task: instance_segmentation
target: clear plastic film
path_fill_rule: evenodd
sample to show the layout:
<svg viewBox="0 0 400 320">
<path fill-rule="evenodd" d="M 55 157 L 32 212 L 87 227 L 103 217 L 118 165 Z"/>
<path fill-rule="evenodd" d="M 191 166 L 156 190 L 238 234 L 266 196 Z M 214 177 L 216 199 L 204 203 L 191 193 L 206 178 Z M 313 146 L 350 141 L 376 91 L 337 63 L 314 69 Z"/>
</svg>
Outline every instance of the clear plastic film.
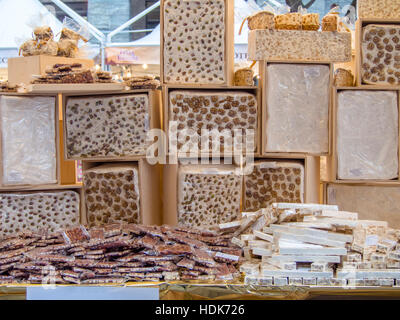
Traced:
<svg viewBox="0 0 400 320">
<path fill-rule="evenodd" d="M 149 105 L 148 95 L 144 94 L 133 94 L 135 95 L 80 97 L 69 98 L 67 101 L 65 114 L 67 131 L 66 138 L 66 143 L 67 153 L 69 157 L 81 157 L 85 158 L 96 157 L 119 157 L 141 155 L 145 155 L 148 144 L 146 138 L 150 126 Z"/>
<path fill-rule="evenodd" d="M 46 55 L 56 56 L 58 52 L 58 45 L 54 38 L 54 32 L 48 24 L 49 18 L 50 13 L 39 12 L 30 19 L 27 24 L 33 31 L 31 35 L 31 39 L 27 34 L 25 38 L 16 38 L 16 42 L 20 49 L 20 55 L 26 56 L 39 55 L 41 54 Z"/>
<path fill-rule="evenodd" d="M 55 97 L 32 97 L 2 96 L 0 99 L 0 111 L 1 121 L 0 125 L 2 138 L 2 162 L 3 172 L 2 183 L 5 185 L 25 185 L 50 184 L 57 183 L 57 166 L 55 116 Z"/>
<path fill-rule="evenodd" d="M 330 70 L 328 65 L 316 65 L 278 64 L 269 64 L 266 71 L 267 75 L 267 114 L 266 133 L 266 151 L 271 152 L 301 152 L 317 154 L 327 153 L 329 150 L 328 131 L 329 121 L 329 103 L 330 97 L 329 92 Z"/>
<path fill-rule="evenodd" d="M 337 123 L 337 179 L 383 179 L 388 180 L 398 178 L 398 110 L 397 93 L 393 91 L 362 91 L 352 90 L 340 92 L 338 96 Z"/>
<path fill-rule="evenodd" d="M 378 220 L 387 221 L 390 227 L 395 228 L 400 228 L 400 202 L 394 199 L 400 199 L 400 188 L 393 186 L 360 186 L 336 184 L 327 184 L 327 204 L 338 205 L 342 211 L 359 212 L 359 220 Z"/>
<path fill-rule="evenodd" d="M 256 211 L 262 208 L 266 208 L 273 203 L 278 202 L 293 202 L 300 203 L 304 201 L 304 167 L 302 163 L 294 161 L 256 161 L 252 174 L 244 176 L 244 211 Z"/>
<path fill-rule="evenodd" d="M 233 165 L 183 165 L 179 167 L 178 178 L 178 224 L 190 227 L 207 227 L 214 226 L 239 219 L 242 188 L 242 176 L 236 173 L 237 167 Z"/>
<path fill-rule="evenodd" d="M 28 230 L 34 232 L 38 232 L 42 230 L 46 230 L 51 233 L 58 231 L 63 228 L 74 226 L 79 224 L 80 214 L 80 196 L 76 191 L 66 191 L 38 192 L 16 193 L 0 193 L 0 239 L 6 236 L 12 235 L 24 230 Z"/>
<path fill-rule="evenodd" d="M 139 175 L 137 165 L 129 164 L 107 164 L 85 170 L 83 180 L 88 222 L 90 227 L 103 225 L 112 222 L 118 222 L 141 223 L 142 219 L 140 209 Z"/>
</svg>

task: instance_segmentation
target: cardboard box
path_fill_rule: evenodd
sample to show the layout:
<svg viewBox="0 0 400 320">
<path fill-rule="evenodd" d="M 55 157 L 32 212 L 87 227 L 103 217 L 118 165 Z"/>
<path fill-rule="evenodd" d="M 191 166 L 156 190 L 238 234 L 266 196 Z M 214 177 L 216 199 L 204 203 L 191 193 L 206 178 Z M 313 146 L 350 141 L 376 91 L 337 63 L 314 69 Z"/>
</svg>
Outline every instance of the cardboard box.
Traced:
<svg viewBox="0 0 400 320">
<path fill-rule="evenodd" d="M 140 90 L 127 91 L 122 93 L 88 93 L 68 95 L 63 95 L 63 104 L 62 102 L 63 114 L 64 154 L 66 160 L 107 161 L 133 161 L 142 158 L 146 155 L 146 149 L 148 145 L 146 141 L 146 134 L 152 129 L 161 127 L 161 92 L 157 90 L 144 89 Z M 117 137 L 115 132 L 123 125 L 131 130 L 140 130 L 142 142 L 134 142 L 136 150 L 131 147 L 126 152 L 126 143 L 117 145 L 117 144 L 106 139 Z M 111 104 L 106 106 L 97 108 L 94 104 L 95 100 L 108 99 L 118 100 L 118 99 L 137 97 L 143 105 L 143 108 L 136 110 L 136 106 L 132 105 L 129 109 L 112 107 Z M 89 99 L 92 104 L 92 109 L 94 108 L 99 111 L 91 113 L 87 110 L 89 106 L 79 105 L 76 108 L 72 101 L 89 101 L 84 99 Z M 139 111 L 142 118 L 141 123 L 135 123 L 128 117 L 139 117 Z M 126 130 L 119 129 L 119 135 L 131 134 Z M 112 115 L 119 111 L 122 114 L 117 118 L 112 119 Z M 120 139 L 130 139 L 128 135 Z M 82 129 L 84 126 L 88 126 L 88 130 Z M 96 141 L 96 146 L 92 141 Z M 72 111 L 73 107 L 77 110 Z M 82 126 L 78 129 L 77 125 Z M 79 118 L 76 114 L 80 114 Z"/>
<path fill-rule="evenodd" d="M 177 225 L 180 219 L 178 211 L 185 212 L 185 217 L 181 216 L 181 222 L 188 225 L 191 219 L 192 227 L 196 227 L 208 225 L 209 221 L 215 218 L 221 208 L 216 208 L 210 203 L 215 201 L 220 205 L 227 205 L 226 210 L 220 213 L 227 215 L 224 217 L 218 218 L 220 223 L 224 222 L 231 217 L 233 221 L 239 219 L 242 194 L 242 176 L 235 175 L 235 170 L 239 170 L 238 166 L 226 164 L 211 164 L 211 160 L 209 164 L 177 164 L 168 164 L 163 167 L 163 224 Z M 216 180 L 231 191 L 228 196 L 226 193 L 223 199 L 226 203 L 222 203 L 221 199 L 225 191 L 215 185 Z M 200 182 L 196 186 L 194 181 L 198 177 L 208 177 L 207 182 Z M 198 187 L 198 196 L 196 200 L 184 199 L 189 195 L 190 198 L 197 190 Z M 193 208 L 192 212 L 187 212 L 186 206 Z M 208 196 L 214 200 L 209 200 L 203 198 Z M 233 194 L 238 191 L 238 196 Z M 221 176 L 220 180 L 215 177 Z M 186 182 L 186 177 L 190 178 Z M 229 178 L 235 181 L 230 180 L 228 185 Z M 236 183 L 240 184 L 238 187 Z"/>
<path fill-rule="evenodd" d="M 337 116 L 338 106 L 338 94 L 341 92 L 352 91 L 367 92 L 371 92 L 392 91 L 397 92 L 394 88 L 378 86 L 364 86 L 362 87 L 348 87 L 344 88 L 340 87 L 338 88 L 334 87 L 333 91 L 332 130 L 332 155 L 327 158 L 326 166 L 327 170 L 327 180 L 333 182 L 358 183 L 364 183 L 362 184 L 373 182 L 384 184 L 387 183 L 392 183 L 400 180 L 400 174 L 399 172 L 398 177 L 392 180 L 378 179 L 380 178 L 372 179 L 340 179 L 338 175 L 338 149 L 337 132 L 338 120 Z M 400 154 L 398 151 L 398 167 L 400 167 Z M 398 124 L 400 124 L 400 112 L 398 112 Z M 400 99 L 400 95 L 397 93 L 398 100 Z M 400 135 L 400 125 L 398 125 L 399 129 L 399 137 Z M 398 150 L 400 150 L 400 138 L 399 141 L 399 145 Z M 386 156 L 381 160 L 387 160 Z M 375 164 L 370 168 L 375 168 L 376 164 Z M 383 126 L 382 128 L 386 129 L 387 126 Z M 365 145 L 361 144 L 360 147 L 361 148 Z M 351 154 L 354 154 L 355 150 L 353 150 Z M 348 138 L 354 138 L 353 134 L 352 136 Z M 360 118 L 364 115 L 360 114 Z M 389 140 L 384 143 L 390 142 Z M 347 108 L 344 105 L 343 108 Z M 377 134 L 376 137 L 380 137 Z"/>
<path fill-rule="evenodd" d="M 22 84 L 20 83 L 29 84 L 31 81 L 33 75 L 44 75 L 46 68 L 51 67 L 55 64 L 64 64 L 81 63 L 83 67 L 90 68 L 94 66 L 94 61 L 89 59 L 82 59 L 53 56 L 42 55 L 33 56 L 12 58 L 8 59 L 8 80 L 10 84 Z"/>
<path fill-rule="evenodd" d="M 60 176 L 59 125 L 58 100 L 56 95 L 25 95 L 8 93 L 0 95 L 0 99 L 13 97 L 21 99 L 22 103 L 25 99 L 29 99 L 34 104 L 34 98 L 47 98 L 54 99 L 54 111 L 46 115 L 46 110 L 39 106 L 35 107 L 36 113 L 36 118 L 34 118 L 33 110 L 29 110 L 29 116 L 22 122 L 17 119 L 25 116 L 21 113 L 26 105 L 21 105 L 20 112 L 15 108 L 10 116 L 14 118 L 6 121 L 8 127 L 10 125 L 8 134 L 14 136 L 22 130 L 21 126 L 25 125 L 26 130 L 37 130 L 28 133 L 27 139 L 43 138 L 44 134 L 42 130 L 46 130 L 48 135 L 54 134 L 54 159 L 49 155 L 47 159 L 42 158 L 39 151 L 34 158 L 34 151 L 29 152 L 29 147 L 37 148 L 45 145 L 50 153 L 52 142 L 44 143 L 46 142 L 35 139 L 35 145 L 23 145 L 23 140 L 18 139 L 19 146 L 5 141 L 3 136 L 5 128 L 0 128 L 0 190 L 8 190 L 40 188 L 46 186 L 50 189 L 57 186 L 61 181 Z M 10 152 L 18 152 L 19 157 L 23 157 L 23 159 L 16 159 L 9 163 L 11 166 L 20 164 L 22 167 L 17 170 L 13 170 L 14 182 L 11 181 L 5 182 L 4 176 L 5 174 L 4 169 L 6 164 L 3 161 L 7 147 Z M 43 173 L 48 176 L 46 183 L 38 180 L 44 179 L 41 175 L 40 167 L 53 166 L 53 162 L 57 170 L 53 176 L 47 168 Z M 42 126 L 43 117 L 51 116 L 54 121 L 54 127 L 50 125 L 46 127 Z M 25 172 L 26 176 L 30 170 L 33 170 L 30 179 L 20 176 Z M 37 120 L 35 125 L 33 119 Z M 23 180 L 32 181 L 28 183 Z M 19 178 L 21 182 L 16 182 Z"/>
<path fill-rule="evenodd" d="M 234 68 L 234 0 L 213 0 L 206 3 L 187 1 L 162 0 L 160 8 L 160 35 L 161 83 L 166 85 L 175 84 L 196 87 L 212 84 L 216 86 L 228 86 L 233 84 Z M 225 47 L 220 51 L 221 46 L 211 47 L 219 43 Z M 199 74 L 199 79 L 193 79 Z M 199 37 L 195 36 L 200 32 Z M 209 60 L 203 60 L 209 57 Z"/>
<path fill-rule="evenodd" d="M 257 87 L 238 87 L 232 86 L 221 88 L 217 88 L 214 86 L 210 85 L 195 89 L 179 85 L 169 85 L 164 87 L 163 94 L 163 129 L 167 136 L 167 140 L 165 144 L 165 148 L 166 154 L 169 154 L 169 146 L 168 136 L 170 129 L 170 121 L 172 120 L 170 116 L 171 111 L 170 100 L 170 93 L 176 91 L 185 92 L 189 95 L 193 92 L 193 97 L 206 95 L 204 96 L 212 95 L 212 93 L 228 94 L 243 93 L 247 93 L 255 96 L 257 105 L 255 138 L 254 145 L 255 149 L 254 152 L 255 156 L 260 155 L 261 151 L 260 141 L 261 127 L 261 115 L 262 111 L 261 102 L 261 90 Z M 228 111 L 220 104 L 217 109 L 223 109 L 224 116 L 217 114 L 212 116 L 222 118 L 227 116 Z M 184 152 L 179 152 L 179 148 L 177 155 L 182 158 L 196 156 L 191 154 Z M 232 125 L 232 130 L 236 128 L 240 128 L 240 125 L 233 125 L 233 117 L 229 117 L 228 124 Z M 198 156 L 211 156 L 210 150 L 205 152 L 200 152 L 196 155 Z M 197 132 L 197 124 L 200 122 L 193 118 L 194 122 L 192 129 Z M 186 120 L 190 119 L 187 116 L 190 112 L 190 110 L 186 115 L 186 119 L 182 122 L 178 121 L 177 122 L 181 123 L 185 122 L 184 130 L 188 128 Z M 206 107 L 208 110 L 206 115 L 211 115 L 211 111 L 208 108 L 211 108 L 212 102 Z M 236 110 L 239 117 L 239 107 L 230 107 L 230 110 Z M 224 156 L 224 151 L 221 151 L 219 155 L 213 154 L 213 156 Z M 211 121 L 203 121 L 206 123 L 210 123 L 215 124 L 215 120 Z M 236 154 L 231 152 L 226 152 L 226 155 L 231 155 Z M 212 129 L 218 129 L 217 124 Z M 177 128 L 178 135 L 181 128 Z M 187 107 L 187 103 L 182 107 Z M 192 113 L 196 115 L 196 111 Z M 248 120 L 240 118 L 240 120 Z M 242 153 L 246 153 L 244 149 Z M 206 129 L 208 128 L 204 127 L 202 128 Z"/>
<path fill-rule="evenodd" d="M 83 175 L 92 169 L 102 165 L 113 168 L 117 166 L 132 165 L 137 167 L 138 174 L 139 194 L 139 213 L 141 217 L 141 224 L 160 225 L 162 221 L 161 210 L 160 188 L 161 166 L 157 164 L 155 165 L 150 165 L 145 158 L 140 160 L 135 162 L 120 162 L 116 163 L 94 162 L 83 161 Z M 84 223 L 89 224 L 87 208 L 88 205 L 87 198 L 89 196 L 86 192 L 85 179 L 83 179 L 83 208 L 82 219 Z"/>
<path fill-rule="evenodd" d="M 51 232 L 56 232 L 59 228 L 82 224 L 81 217 L 82 194 L 81 186 L 77 185 L 69 185 L 67 186 L 56 186 L 49 189 L 37 187 L 35 189 L 20 191 L 0 191 L 0 211 L 1 223 L 0 239 L 2 235 L 10 235 L 10 232 L 16 232 L 24 230 L 39 231 L 38 229 L 44 228 Z M 36 201 L 38 196 L 43 196 L 42 202 Z M 44 202 L 50 202 L 46 207 L 42 206 Z M 17 202 L 12 200 L 17 198 Z"/>
<path fill-rule="evenodd" d="M 331 148 L 331 141 L 330 137 L 331 129 L 332 96 L 331 87 L 333 83 L 333 64 L 327 63 L 314 63 L 310 62 L 298 63 L 292 61 L 283 63 L 263 62 L 259 62 L 260 78 L 260 86 L 263 90 L 262 95 L 261 147 L 263 156 L 273 157 L 277 156 L 281 157 L 312 156 L 329 155 Z M 268 81 L 268 71 L 270 67 L 285 70 L 280 84 L 275 71 L 272 81 Z M 298 76 L 304 74 L 304 79 L 300 80 L 290 77 L 291 67 Z M 278 104 L 279 99 L 283 101 L 282 106 L 277 105 L 273 108 L 268 103 Z M 320 107 L 317 98 L 324 99 L 324 106 Z M 322 66 L 330 69 L 324 76 Z M 312 97 L 310 92 L 314 87 L 314 94 Z M 326 89 L 326 95 L 322 94 L 322 89 Z M 325 80 L 324 87 L 320 87 Z M 271 90 L 275 93 L 271 97 Z M 272 122 L 273 126 L 268 124 Z M 315 75 L 313 80 L 312 75 Z"/>
<path fill-rule="evenodd" d="M 400 199 L 400 183 L 388 183 L 384 184 L 371 182 L 363 184 L 341 183 L 332 183 L 328 182 L 324 184 L 324 204 L 338 205 L 340 210 L 359 213 L 359 219 L 368 220 L 375 220 L 388 221 L 389 227 L 397 229 L 400 228 L 400 202 L 396 200 Z"/>
<path fill-rule="evenodd" d="M 179 168 L 184 164 L 168 164 L 163 167 L 162 189 L 163 209 L 163 223 L 172 225 L 176 225 L 178 222 L 178 201 L 179 179 Z M 304 165 L 304 203 L 320 203 L 320 182 L 319 167 L 320 169 L 319 157 L 306 156 L 302 157 L 297 156 L 297 158 L 290 158 L 290 161 L 296 160 Z M 241 200 L 241 211 L 244 211 L 244 206 L 243 202 L 245 189 L 244 184 L 244 178 L 242 175 L 241 179 L 243 180 L 242 185 Z M 287 161 L 287 158 L 257 158 L 256 161 L 272 160 L 283 161 Z M 220 165 L 216 165 L 214 167 L 223 166 L 223 159 Z M 199 166 L 201 165 L 199 159 Z"/>
<path fill-rule="evenodd" d="M 393 36 L 390 34 L 391 26 L 396 26 L 395 30 L 398 32 L 400 24 L 400 17 L 396 19 L 388 17 L 378 19 L 366 18 L 360 18 L 356 21 L 355 34 L 356 66 L 356 72 L 355 76 L 356 80 L 356 86 L 370 87 L 374 87 L 378 86 L 383 89 L 388 88 L 393 88 L 395 89 L 400 87 L 399 79 L 396 74 L 398 73 L 397 65 L 396 54 L 398 51 L 398 43 L 396 37 L 399 38 L 399 34 Z M 363 39 L 363 30 L 369 25 L 373 25 L 383 27 L 378 31 L 386 31 L 385 35 L 382 37 L 378 36 L 379 41 L 375 44 L 374 36 L 368 41 Z M 365 62 L 368 66 L 367 70 L 372 75 L 364 77 L 362 67 Z M 383 75 L 385 75 L 385 79 L 379 79 L 380 70 L 383 70 Z M 363 44 L 366 46 L 365 59 L 363 59 Z M 378 69 L 378 73 L 374 71 L 374 67 L 381 68 L 383 64 L 383 69 Z M 392 85 L 389 81 L 389 77 L 393 77 L 394 81 Z M 389 41 L 387 44 L 382 41 L 387 37 Z M 372 45 L 372 51 L 369 50 L 367 45 Z M 372 58 L 367 59 L 367 54 L 371 54 Z M 392 76 L 389 73 L 389 69 L 393 70 Z M 373 62 L 376 58 L 380 61 L 377 63 Z M 382 47 L 376 47 L 379 43 Z M 374 75 L 376 78 L 372 82 Z M 368 34 L 367 30 L 365 34 L 366 36 Z M 383 56 L 380 55 L 383 51 Z"/>
</svg>

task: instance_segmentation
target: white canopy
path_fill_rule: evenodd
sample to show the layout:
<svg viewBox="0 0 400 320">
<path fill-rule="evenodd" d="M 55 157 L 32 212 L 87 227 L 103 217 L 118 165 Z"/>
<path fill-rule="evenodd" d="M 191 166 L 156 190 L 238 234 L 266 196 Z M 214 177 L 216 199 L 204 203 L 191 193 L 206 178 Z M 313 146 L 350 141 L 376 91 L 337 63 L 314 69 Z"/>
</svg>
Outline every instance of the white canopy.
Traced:
<svg viewBox="0 0 400 320">
<path fill-rule="evenodd" d="M 22 41 L 29 39 L 31 37 L 33 29 L 38 26 L 46 25 L 50 26 L 55 34 L 62 30 L 62 24 L 54 15 L 50 13 L 46 7 L 41 4 L 39 0 L 0 0 L 0 48 L 18 48 Z"/>
</svg>

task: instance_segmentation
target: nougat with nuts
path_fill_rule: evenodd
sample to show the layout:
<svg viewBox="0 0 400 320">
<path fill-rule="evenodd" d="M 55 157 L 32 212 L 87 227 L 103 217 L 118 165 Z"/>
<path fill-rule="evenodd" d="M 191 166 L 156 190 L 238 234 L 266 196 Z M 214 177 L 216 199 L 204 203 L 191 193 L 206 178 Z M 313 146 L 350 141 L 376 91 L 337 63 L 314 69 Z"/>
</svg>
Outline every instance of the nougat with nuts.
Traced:
<svg viewBox="0 0 400 320">
<path fill-rule="evenodd" d="M 150 112 L 149 99 L 147 94 L 130 94 L 126 95 L 99 96 L 83 97 L 72 97 L 67 100 L 65 110 L 66 140 L 67 158 L 85 158 L 108 157 L 113 158 L 145 155 L 147 146 L 146 138 L 150 125 Z"/>
<path fill-rule="evenodd" d="M 357 0 L 357 14 L 359 18 L 380 19 L 400 19 L 400 0 Z"/>
<path fill-rule="evenodd" d="M 206 227 L 219 225 L 219 224 L 236 220 L 240 217 L 240 209 L 242 186 L 242 176 L 237 172 L 238 168 L 232 165 L 181 165 L 178 171 L 178 224 L 190 227 Z"/>
<path fill-rule="evenodd" d="M 171 84 L 175 83 L 214 84 L 223 84 L 227 81 L 225 73 L 226 66 L 225 55 L 225 39 L 227 36 L 225 28 L 225 0 L 208 0 L 196 1 L 174 0 L 164 0 L 164 50 L 163 54 L 164 58 L 164 82 Z"/>
<path fill-rule="evenodd" d="M 304 199 L 304 167 L 302 163 L 294 161 L 260 161 L 255 163 L 254 168 L 252 173 L 244 176 L 244 211 L 256 211 L 262 208 L 266 208 L 273 203 L 283 202 L 288 203 L 302 203 Z"/>
<path fill-rule="evenodd" d="M 77 192 L 67 190 L 65 191 L 49 191 L 35 192 L 3 193 L 0 194 L 0 238 L 15 234 L 24 230 L 28 230 L 33 232 L 46 231 L 52 233 L 72 226 L 79 225 L 80 221 L 80 197 Z"/>
<path fill-rule="evenodd" d="M 362 39 L 361 48 L 362 52 L 361 71 L 362 82 L 367 84 L 398 85 L 400 84 L 400 25 L 368 25 L 362 29 Z"/>
<path fill-rule="evenodd" d="M 113 222 L 142 223 L 142 218 L 140 208 L 139 176 L 137 164 L 117 164 L 105 164 L 85 170 L 83 178 L 84 189 L 88 222 L 89 226 L 98 226 Z"/>
<path fill-rule="evenodd" d="M 185 134 L 182 130 L 186 129 L 198 134 L 199 138 L 197 148 L 203 152 L 208 152 L 212 150 L 212 136 L 208 144 L 204 143 L 205 150 L 201 145 L 201 141 L 200 137 L 203 129 L 211 131 L 217 129 L 220 134 L 225 130 L 230 133 L 231 137 L 235 135 L 235 130 L 239 130 L 244 136 L 247 130 L 253 130 L 254 138 L 254 148 L 256 140 L 258 108 L 256 95 L 242 91 L 219 91 L 187 90 L 176 90 L 169 93 L 169 117 L 170 121 L 176 121 L 176 126 L 169 128 L 172 132 L 177 131 L 178 137 L 178 152 L 186 142 L 178 136 Z M 233 140 L 228 137 L 221 137 L 219 151 L 232 150 Z M 188 142 L 188 147 L 191 147 L 190 142 Z M 245 145 L 242 149 L 245 150 Z"/>
</svg>

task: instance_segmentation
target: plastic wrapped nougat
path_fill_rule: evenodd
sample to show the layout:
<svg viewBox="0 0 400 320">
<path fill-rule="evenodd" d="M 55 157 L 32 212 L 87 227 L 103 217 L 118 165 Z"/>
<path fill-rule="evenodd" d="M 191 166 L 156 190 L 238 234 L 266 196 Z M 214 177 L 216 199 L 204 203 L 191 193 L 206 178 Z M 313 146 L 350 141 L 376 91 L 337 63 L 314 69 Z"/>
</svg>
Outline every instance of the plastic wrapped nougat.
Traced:
<svg viewBox="0 0 400 320">
<path fill-rule="evenodd" d="M 302 163 L 294 161 L 259 161 L 255 163 L 253 172 L 249 175 L 244 176 L 244 211 L 256 211 L 262 208 L 266 208 L 273 203 L 279 202 L 302 203 L 304 199 L 304 167 Z"/>
<path fill-rule="evenodd" d="M 178 224 L 191 227 L 204 227 L 215 226 L 219 224 L 236 220 L 240 217 L 240 209 L 242 186 L 242 176 L 235 171 L 239 169 L 232 165 L 183 165 L 179 167 L 178 180 Z"/>
<path fill-rule="evenodd" d="M 337 138 L 337 179 L 383 179 L 388 180 L 398 178 L 398 110 L 397 93 L 393 91 L 375 91 L 347 90 L 338 93 L 337 120 L 337 126 L 336 130 Z"/>
<path fill-rule="evenodd" d="M 299 64 L 269 64 L 266 71 L 267 75 L 267 102 L 266 129 L 266 152 L 299 152 L 317 154 L 329 153 L 329 110 L 330 96 L 329 92 L 330 76 L 330 69 L 328 65 Z"/>
<path fill-rule="evenodd" d="M 34 232 L 42 231 L 46 231 L 50 233 L 58 231 L 62 229 L 80 224 L 80 196 L 76 191 L 49 191 L 37 192 L 15 193 L 0 193 L 0 238 L 12 235 L 22 231 L 27 230 Z"/>
<path fill-rule="evenodd" d="M 0 96 L 0 106 L 2 146 L 1 152 L 2 156 L 3 185 L 48 184 L 52 184 L 57 183 L 56 129 L 55 114 L 55 97 L 32 97 L 8 96 Z"/>
<path fill-rule="evenodd" d="M 102 165 L 86 170 L 85 170 L 83 179 L 88 222 L 90 226 L 98 226 L 113 222 L 142 223 L 140 208 L 139 177 L 137 164 L 120 164 L 116 163 Z"/>
<path fill-rule="evenodd" d="M 327 204 L 338 205 L 340 210 L 360 213 L 359 214 L 359 219 L 368 220 L 374 220 L 387 221 L 390 227 L 398 229 L 400 226 L 400 200 L 400 188 L 396 186 L 363 186 L 336 184 L 328 184 L 327 189 Z"/>
</svg>

